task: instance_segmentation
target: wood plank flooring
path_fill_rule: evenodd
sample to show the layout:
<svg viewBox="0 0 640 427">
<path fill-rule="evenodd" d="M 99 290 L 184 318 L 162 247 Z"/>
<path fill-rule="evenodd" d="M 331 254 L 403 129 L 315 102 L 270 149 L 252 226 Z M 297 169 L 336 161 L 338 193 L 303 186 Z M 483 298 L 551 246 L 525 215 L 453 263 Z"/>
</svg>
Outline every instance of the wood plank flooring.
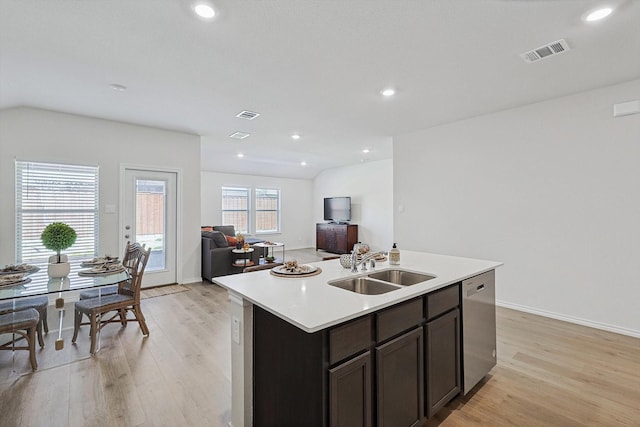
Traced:
<svg viewBox="0 0 640 427">
<path fill-rule="evenodd" d="M 230 343 L 227 293 L 221 288 L 207 282 L 187 285 L 189 291 L 146 299 L 142 305 L 151 333 L 148 338 L 143 338 L 136 323 L 121 329 L 117 324 L 103 329 L 101 351 L 94 357 L 88 357 L 88 328 L 84 328 L 76 346 L 70 344 L 71 330 L 65 330 L 65 351 L 75 352 L 66 364 L 64 359 L 49 364 L 48 359 L 62 357 L 52 349 L 57 334 L 48 334 L 46 348 L 38 352 L 39 370 L 30 374 L 27 352 L 0 352 L 0 426 L 200 426 L 227 427 L 230 419 Z M 498 307 L 498 366 L 470 395 L 456 398 L 425 426 L 640 426 L 640 340 Z"/>
<path fill-rule="evenodd" d="M 497 308 L 498 363 L 489 376 L 467 396 L 456 398 L 424 426 L 562 426 L 640 426 L 640 339 L 634 338 L 503 308 Z"/>
</svg>

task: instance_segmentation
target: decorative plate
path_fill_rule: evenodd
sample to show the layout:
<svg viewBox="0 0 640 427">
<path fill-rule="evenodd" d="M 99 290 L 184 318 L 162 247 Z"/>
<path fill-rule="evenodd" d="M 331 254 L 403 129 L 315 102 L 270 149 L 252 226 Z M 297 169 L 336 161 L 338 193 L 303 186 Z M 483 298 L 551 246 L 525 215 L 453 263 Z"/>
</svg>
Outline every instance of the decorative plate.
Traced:
<svg viewBox="0 0 640 427">
<path fill-rule="evenodd" d="M 0 286 L 5 286 L 22 284 L 30 282 L 32 278 L 25 277 L 26 273 L 19 273 L 21 274 L 6 275 L 0 276 Z"/>
<path fill-rule="evenodd" d="M 296 266 L 295 268 L 289 268 L 286 264 L 280 266 L 274 267 L 271 271 L 278 275 L 290 276 L 294 276 L 307 275 L 315 273 L 320 267 L 305 264 Z"/>
<path fill-rule="evenodd" d="M 121 264 L 111 263 L 107 263 L 88 269 L 79 271 L 78 274 L 80 276 L 92 276 L 103 275 L 116 274 L 124 271 L 125 269 Z"/>
<path fill-rule="evenodd" d="M 6 275 L 23 274 L 32 274 L 40 270 L 38 266 L 26 264 L 20 264 L 18 265 L 7 265 L 3 268 L 0 269 L 0 276 Z"/>
<path fill-rule="evenodd" d="M 113 263 L 118 262 L 119 258 L 115 257 L 106 256 L 104 257 L 99 257 L 87 260 L 82 261 L 81 266 L 85 267 L 94 266 L 110 263 Z"/>
</svg>

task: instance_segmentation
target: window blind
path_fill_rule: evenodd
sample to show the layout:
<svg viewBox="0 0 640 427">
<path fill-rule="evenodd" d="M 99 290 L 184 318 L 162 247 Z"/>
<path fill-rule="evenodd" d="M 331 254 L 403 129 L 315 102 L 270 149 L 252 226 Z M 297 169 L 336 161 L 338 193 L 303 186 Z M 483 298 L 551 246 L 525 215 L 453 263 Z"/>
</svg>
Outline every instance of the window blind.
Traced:
<svg viewBox="0 0 640 427">
<path fill-rule="evenodd" d="M 16 161 L 16 262 L 21 263 L 46 263 L 49 256 L 55 254 L 50 250 L 45 248 L 40 239 L 41 233 L 47 225 L 53 222 L 63 222 L 72 227 L 78 234 L 75 244 L 63 252 L 70 257 L 92 257 L 97 254 L 98 244 L 98 219 L 99 215 L 98 192 L 98 166 L 86 166 Z"/>
</svg>

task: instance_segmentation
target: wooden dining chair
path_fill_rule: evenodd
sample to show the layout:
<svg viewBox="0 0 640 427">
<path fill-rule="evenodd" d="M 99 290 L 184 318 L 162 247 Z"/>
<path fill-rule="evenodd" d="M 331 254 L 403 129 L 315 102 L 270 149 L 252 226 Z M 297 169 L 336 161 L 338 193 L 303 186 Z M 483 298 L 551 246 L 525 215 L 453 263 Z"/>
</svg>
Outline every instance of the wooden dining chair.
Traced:
<svg viewBox="0 0 640 427">
<path fill-rule="evenodd" d="M 40 319 L 38 311 L 32 307 L 28 309 L 0 314 L 0 334 L 12 334 L 13 338 L 7 342 L 0 345 L 0 350 L 28 350 L 30 354 L 30 362 L 33 370 L 37 370 L 37 363 L 35 349 L 36 330 Z M 27 341 L 27 345 L 23 347 L 15 344 L 23 338 Z"/>
<path fill-rule="evenodd" d="M 48 334 L 49 331 L 47 319 L 47 309 L 49 302 L 48 296 L 37 296 L 39 297 L 20 298 L 13 301 L 5 302 L 0 304 L 0 314 L 16 311 L 19 311 L 31 309 L 36 309 L 39 314 L 39 321 L 36 330 L 38 341 L 41 348 L 44 347 L 43 331 Z"/>
<path fill-rule="evenodd" d="M 80 300 L 115 294 L 118 292 L 118 285 L 109 286 L 97 289 L 91 289 L 80 292 L 79 297 Z M 125 247 L 125 252 L 123 258 L 123 264 L 128 263 L 128 258 L 132 253 L 127 250 L 130 243 L 129 240 Z"/>
<path fill-rule="evenodd" d="M 138 322 L 144 336 L 148 336 L 149 332 L 145 319 L 140 307 L 140 292 L 144 270 L 150 256 L 151 248 L 146 249 L 138 243 L 128 244 L 123 261 L 123 265 L 130 275 L 130 279 L 120 283 L 116 294 L 81 300 L 75 303 L 74 330 L 72 341 L 75 344 L 80 326 L 89 324 L 91 341 L 90 353 L 95 355 L 97 333 L 107 324 L 119 322 L 124 328 L 130 320 Z M 81 323 L 85 315 L 89 318 L 89 322 Z M 127 317 L 129 312 L 133 313 L 133 318 Z"/>
</svg>

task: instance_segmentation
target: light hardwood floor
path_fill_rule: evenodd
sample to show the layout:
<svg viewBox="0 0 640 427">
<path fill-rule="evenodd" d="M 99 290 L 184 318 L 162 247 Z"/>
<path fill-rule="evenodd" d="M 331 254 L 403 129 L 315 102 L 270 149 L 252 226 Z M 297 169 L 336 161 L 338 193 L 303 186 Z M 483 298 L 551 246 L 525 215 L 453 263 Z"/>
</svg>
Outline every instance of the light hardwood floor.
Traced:
<svg viewBox="0 0 640 427">
<path fill-rule="evenodd" d="M 53 349 L 56 333 L 46 336 L 46 347 L 37 354 L 41 369 L 30 374 L 27 352 L 0 354 L 0 426 L 227 426 L 230 416 L 230 344 L 227 294 L 223 289 L 209 283 L 188 284 L 189 291 L 144 300 L 142 305 L 151 333 L 148 338 L 143 338 L 137 325 L 131 324 L 124 329 L 115 324 L 105 328 L 101 337 L 102 347 L 96 356 L 77 360 L 72 357 L 65 363 Z M 640 340 L 515 311 L 499 308 L 497 312 L 498 336 L 498 366 L 470 396 L 456 398 L 424 426 L 640 426 Z M 70 342 L 71 330 L 65 329 L 65 350 L 80 358 L 88 354 L 88 330 L 82 328 L 85 333 L 74 347 Z"/>
</svg>

